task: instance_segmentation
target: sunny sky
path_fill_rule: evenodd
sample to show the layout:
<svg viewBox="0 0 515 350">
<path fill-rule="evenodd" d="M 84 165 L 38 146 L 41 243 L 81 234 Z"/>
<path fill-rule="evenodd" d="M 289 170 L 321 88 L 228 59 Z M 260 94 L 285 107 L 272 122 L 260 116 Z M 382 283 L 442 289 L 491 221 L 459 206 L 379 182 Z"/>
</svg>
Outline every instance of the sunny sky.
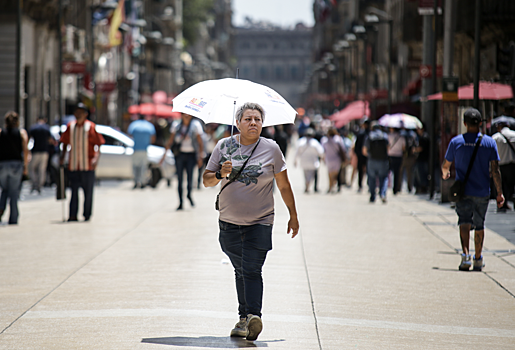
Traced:
<svg viewBox="0 0 515 350">
<path fill-rule="evenodd" d="M 265 20 L 284 27 L 289 27 L 301 22 L 309 26 L 314 25 L 313 11 L 312 9 L 314 0 L 232 0 L 233 16 L 233 24 L 237 26 L 243 25 L 245 17 L 250 17 L 255 20 Z"/>
</svg>

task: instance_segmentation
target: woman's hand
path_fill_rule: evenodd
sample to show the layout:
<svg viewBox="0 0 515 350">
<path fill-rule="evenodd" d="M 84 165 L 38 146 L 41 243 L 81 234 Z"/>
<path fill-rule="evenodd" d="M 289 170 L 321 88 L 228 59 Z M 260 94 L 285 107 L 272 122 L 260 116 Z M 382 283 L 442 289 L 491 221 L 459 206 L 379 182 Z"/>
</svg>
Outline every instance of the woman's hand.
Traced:
<svg viewBox="0 0 515 350">
<path fill-rule="evenodd" d="M 295 216 L 296 217 L 291 217 L 288 223 L 288 225 L 287 234 L 292 233 L 292 238 L 293 238 L 298 234 L 299 230 L 299 222 L 297 217 Z"/>
<path fill-rule="evenodd" d="M 224 162 L 220 171 L 221 175 L 223 178 L 226 177 L 231 174 L 232 170 L 232 163 L 231 161 L 228 161 Z"/>
</svg>

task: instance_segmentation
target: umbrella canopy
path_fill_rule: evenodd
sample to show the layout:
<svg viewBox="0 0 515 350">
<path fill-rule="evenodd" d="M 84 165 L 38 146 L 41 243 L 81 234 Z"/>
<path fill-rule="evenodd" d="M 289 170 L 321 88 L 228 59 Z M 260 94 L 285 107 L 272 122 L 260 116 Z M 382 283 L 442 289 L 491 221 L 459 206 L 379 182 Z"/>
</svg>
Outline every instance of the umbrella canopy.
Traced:
<svg viewBox="0 0 515 350">
<path fill-rule="evenodd" d="M 422 127 L 422 122 L 416 117 L 407 114 L 401 113 L 396 114 L 386 114 L 379 119 L 378 122 L 381 125 L 386 127 L 399 128 L 414 129 Z"/>
<path fill-rule="evenodd" d="M 369 101 L 364 101 L 358 100 L 360 101 L 354 101 L 349 104 L 344 108 L 338 112 L 333 114 L 328 118 L 334 122 L 336 128 L 340 128 L 346 125 L 353 120 L 360 119 L 366 115 L 370 115 Z"/>
<path fill-rule="evenodd" d="M 505 124 L 509 126 L 511 128 L 515 128 L 515 118 L 506 116 L 503 115 L 503 116 L 498 117 L 493 119 L 491 123 L 493 125 L 491 126 L 496 126 L 499 124 Z"/>
<path fill-rule="evenodd" d="M 512 86 L 497 83 L 493 83 L 481 81 L 479 84 L 479 99 L 484 100 L 498 100 L 509 99 L 513 98 Z M 474 100 L 474 84 L 463 86 L 458 89 L 458 100 Z M 442 100 L 442 93 L 436 93 L 438 94 L 428 95 L 428 100 Z"/>
<path fill-rule="evenodd" d="M 204 81 L 196 84 L 187 89 L 174 98 L 173 103 L 173 110 L 189 114 L 203 120 L 206 123 L 216 123 L 229 125 L 233 125 L 234 121 L 234 107 L 237 108 L 247 102 L 257 103 L 262 106 L 265 112 L 263 127 L 274 125 L 294 123 L 296 115 L 296 110 L 281 96 L 271 88 L 247 80 L 227 78 L 226 79 L 210 80 Z"/>
<path fill-rule="evenodd" d="M 172 107 L 164 104 L 144 103 L 139 105 L 133 105 L 128 108 L 128 113 L 132 114 L 153 115 L 161 117 L 165 117 L 169 118 L 170 117 L 174 119 L 179 119 L 181 116 L 181 114 L 177 112 L 174 112 Z"/>
</svg>

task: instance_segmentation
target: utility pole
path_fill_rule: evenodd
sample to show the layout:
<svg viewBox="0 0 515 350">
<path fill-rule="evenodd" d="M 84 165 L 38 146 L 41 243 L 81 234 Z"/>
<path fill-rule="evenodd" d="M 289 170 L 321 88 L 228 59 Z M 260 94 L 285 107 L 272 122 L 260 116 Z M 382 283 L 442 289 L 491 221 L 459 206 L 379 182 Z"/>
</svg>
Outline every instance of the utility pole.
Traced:
<svg viewBox="0 0 515 350">
<path fill-rule="evenodd" d="M 16 69 L 15 78 L 15 91 L 14 96 L 15 100 L 14 102 L 15 110 L 19 115 L 21 119 L 22 117 L 20 110 L 20 105 L 21 75 L 21 29 L 22 13 L 22 9 L 23 5 L 22 0 L 17 0 L 17 18 L 16 29 L 17 27 L 16 34 L 16 58 L 15 71 Z"/>
<path fill-rule="evenodd" d="M 440 177 L 435 176 L 436 146 L 436 129 L 435 127 L 438 113 L 437 112 L 437 102 L 435 99 L 432 103 L 430 130 L 431 139 L 430 148 L 430 199 L 434 198 L 436 179 Z M 433 7 L 433 22 L 432 59 L 432 77 L 431 81 L 432 89 L 432 93 L 436 93 L 437 89 L 437 46 L 438 24 L 438 1 L 434 0 Z"/>
<path fill-rule="evenodd" d="M 480 38 L 481 20 L 481 0 L 476 0 L 475 5 L 475 48 L 474 53 L 475 51 L 474 76 L 474 94 L 473 107 L 479 110 L 479 87 L 480 65 L 480 44 L 481 36 Z"/>
</svg>

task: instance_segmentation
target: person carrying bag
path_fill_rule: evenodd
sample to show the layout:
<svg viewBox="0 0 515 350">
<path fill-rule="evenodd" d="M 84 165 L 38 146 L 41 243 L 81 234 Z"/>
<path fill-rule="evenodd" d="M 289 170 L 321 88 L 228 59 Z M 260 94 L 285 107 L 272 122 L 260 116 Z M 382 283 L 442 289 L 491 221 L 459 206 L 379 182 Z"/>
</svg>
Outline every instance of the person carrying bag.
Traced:
<svg viewBox="0 0 515 350">
<path fill-rule="evenodd" d="M 467 171 L 465 177 L 463 181 L 457 179 L 454 184 L 450 187 L 449 194 L 450 200 L 453 202 L 457 202 L 463 198 L 465 190 L 465 186 L 467 182 L 472 169 L 473 163 L 477 154 L 483 135 L 481 135 L 478 139 L 475 146 L 472 156 L 469 163 Z"/>
</svg>

